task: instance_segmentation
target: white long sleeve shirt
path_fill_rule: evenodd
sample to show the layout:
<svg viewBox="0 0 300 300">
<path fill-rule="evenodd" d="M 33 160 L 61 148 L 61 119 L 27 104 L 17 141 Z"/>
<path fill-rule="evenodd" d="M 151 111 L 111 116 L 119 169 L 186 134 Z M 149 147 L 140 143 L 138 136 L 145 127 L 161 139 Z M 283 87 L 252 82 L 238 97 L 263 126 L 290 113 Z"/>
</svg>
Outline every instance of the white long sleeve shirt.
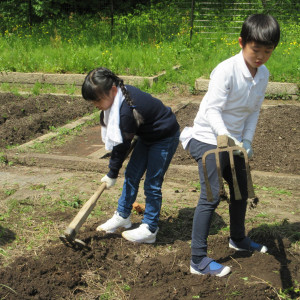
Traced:
<svg viewBox="0 0 300 300">
<path fill-rule="evenodd" d="M 218 135 L 229 134 L 241 141 L 246 139 L 252 142 L 258 119 L 260 110 L 264 97 L 269 77 L 269 70 L 263 65 L 259 67 L 254 78 L 252 77 L 243 57 L 242 50 L 240 53 L 220 63 L 211 73 L 209 87 L 200 105 L 199 110 L 194 121 L 193 127 L 186 127 L 181 134 L 180 139 L 185 149 L 190 139 L 193 138 L 206 143 L 216 145 L 217 143 L 216 138 Z"/>
</svg>

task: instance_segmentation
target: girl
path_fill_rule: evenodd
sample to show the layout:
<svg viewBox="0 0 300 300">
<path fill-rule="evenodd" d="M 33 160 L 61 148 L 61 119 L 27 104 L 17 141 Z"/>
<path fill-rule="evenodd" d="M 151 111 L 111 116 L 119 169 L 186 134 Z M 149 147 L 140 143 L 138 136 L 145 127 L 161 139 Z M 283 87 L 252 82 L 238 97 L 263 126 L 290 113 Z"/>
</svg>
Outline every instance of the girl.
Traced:
<svg viewBox="0 0 300 300">
<path fill-rule="evenodd" d="M 86 77 L 82 87 L 82 95 L 85 100 L 92 101 L 95 106 L 101 110 L 100 119 L 103 142 L 107 150 L 112 150 L 109 166 L 109 172 L 100 181 L 107 183 L 107 188 L 112 187 L 116 182 L 118 174 L 134 136 L 138 137 L 137 142 L 125 171 L 125 178 L 122 193 L 118 201 L 118 207 L 111 219 L 97 227 L 97 231 L 104 231 L 109 234 L 121 227 L 128 229 L 132 224 L 130 218 L 132 206 L 136 198 L 140 180 L 146 170 L 146 175 L 144 186 L 144 191 L 146 198 L 146 206 L 142 223 L 139 227 L 133 230 L 123 231 L 122 236 L 129 241 L 143 243 L 154 243 L 158 230 L 158 223 L 162 200 L 161 189 L 165 173 L 177 148 L 179 140 L 179 125 L 173 112 L 158 99 L 130 85 L 124 85 L 122 80 L 107 68 L 101 67 L 91 71 Z"/>
</svg>

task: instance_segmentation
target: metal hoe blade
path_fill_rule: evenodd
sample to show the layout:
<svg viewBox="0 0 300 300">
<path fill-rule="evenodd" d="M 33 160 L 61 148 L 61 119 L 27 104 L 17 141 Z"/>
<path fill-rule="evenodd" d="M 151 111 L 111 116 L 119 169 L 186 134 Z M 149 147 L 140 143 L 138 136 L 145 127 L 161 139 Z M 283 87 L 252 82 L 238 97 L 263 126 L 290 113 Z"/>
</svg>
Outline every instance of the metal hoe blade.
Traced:
<svg viewBox="0 0 300 300">
<path fill-rule="evenodd" d="M 74 239 L 67 235 L 62 235 L 59 237 L 62 242 L 68 247 L 73 248 L 75 250 L 79 250 L 86 249 L 90 250 L 90 247 L 83 241 L 79 239 Z"/>
<path fill-rule="evenodd" d="M 254 192 L 252 179 L 250 171 L 248 156 L 246 151 L 244 148 L 237 146 L 230 146 L 231 142 L 227 135 L 217 136 L 217 148 L 209 151 L 205 152 L 202 158 L 203 169 L 207 193 L 207 197 L 208 201 L 213 201 L 213 197 L 210 184 L 208 179 L 208 175 L 206 165 L 206 159 L 209 154 L 214 154 L 215 156 L 218 175 L 219 185 L 221 188 L 223 184 L 223 178 L 221 172 L 220 160 L 219 155 L 222 152 L 228 152 L 229 154 L 230 164 L 234 190 L 235 199 L 240 200 L 242 199 L 240 191 L 238 184 L 234 162 L 233 154 L 235 150 L 241 151 L 244 157 L 247 176 L 247 180 L 248 198 L 254 198 L 256 197 Z"/>
</svg>

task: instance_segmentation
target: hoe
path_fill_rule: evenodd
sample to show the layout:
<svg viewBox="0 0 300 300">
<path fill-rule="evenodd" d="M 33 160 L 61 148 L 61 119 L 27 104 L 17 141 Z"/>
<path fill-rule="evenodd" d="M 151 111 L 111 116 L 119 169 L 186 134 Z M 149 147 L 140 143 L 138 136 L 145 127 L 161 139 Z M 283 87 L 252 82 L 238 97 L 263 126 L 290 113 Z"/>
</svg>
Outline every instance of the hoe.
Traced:
<svg viewBox="0 0 300 300">
<path fill-rule="evenodd" d="M 71 247 L 75 249 L 81 249 L 85 248 L 89 249 L 88 245 L 84 241 L 75 238 L 79 230 L 83 224 L 94 208 L 103 191 L 107 188 L 106 183 L 102 183 L 97 190 L 83 206 L 69 225 L 64 232 L 59 238 L 66 246 Z M 126 155 L 126 159 L 133 149 L 137 141 L 137 137 L 134 137 L 131 143 L 131 145 Z M 136 206 L 139 203 L 135 203 Z M 135 206 L 132 208 L 135 209 Z"/>
</svg>

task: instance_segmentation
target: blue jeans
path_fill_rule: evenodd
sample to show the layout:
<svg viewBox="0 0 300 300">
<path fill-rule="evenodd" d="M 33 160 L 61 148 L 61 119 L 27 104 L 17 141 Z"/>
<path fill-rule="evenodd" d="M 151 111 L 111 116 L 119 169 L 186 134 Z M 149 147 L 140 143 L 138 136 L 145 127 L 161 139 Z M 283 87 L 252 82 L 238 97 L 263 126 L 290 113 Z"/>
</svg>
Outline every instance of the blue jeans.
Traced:
<svg viewBox="0 0 300 300">
<path fill-rule="evenodd" d="M 118 201 L 118 206 L 117 210 L 123 218 L 127 218 L 130 214 L 132 209 L 132 205 L 135 201 L 137 196 L 140 181 L 146 170 L 146 175 L 144 183 L 144 193 L 146 197 L 146 206 L 142 223 L 148 224 L 151 231 L 155 231 L 158 225 L 158 224 L 162 201 L 162 194 L 161 189 L 165 173 L 177 148 L 179 141 L 179 130 L 174 136 L 168 137 L 158 141 L 152 142 L 145 142 L 139 137 L 125 171 L 125 178 L 122 193 Z"/>
<path fill-rule="evenodd" d="M 212 219 L 215 210 L 220 202 L 219 193 L 219 183 L 216 164 L 215 155 L 213 154 L 207 156 L 206 163 L 206 167 L 208 174 L 208 178 L 212 191 L 213 197 L 213 201 L 211 202 L 207 200 L 206 186 L 203 172 L 202 157 L 206 151 L 217 148 L 215 147 L 217 146 L 204 143 L 194 139 L 189 142 L 188 148 L 193 158 L 197 161 L 201 187 L 200 197 L 196 208 L 194 214 L 192 233 L 192 241 L 191 245 L 192 251 L 192 255 L 206 256 L 207 252 L 207 240 Z M 245 237 L 245 219 L 247 204 L 248 193 L 247 190 L 247 176 L 244 159 L 238 156 L 234 156 L 234 161 L 238 183 L 242 198 L 242 200 L 235 200 L 229 157 L 228 152 L 222 152 L 220 155 L 221 172 L 223 177 L 227 182 L 229 186 L 230 198 L 229 212 L 230 218 L 230 236 L 234 239 L 241 239 Z"/>
</svg>

